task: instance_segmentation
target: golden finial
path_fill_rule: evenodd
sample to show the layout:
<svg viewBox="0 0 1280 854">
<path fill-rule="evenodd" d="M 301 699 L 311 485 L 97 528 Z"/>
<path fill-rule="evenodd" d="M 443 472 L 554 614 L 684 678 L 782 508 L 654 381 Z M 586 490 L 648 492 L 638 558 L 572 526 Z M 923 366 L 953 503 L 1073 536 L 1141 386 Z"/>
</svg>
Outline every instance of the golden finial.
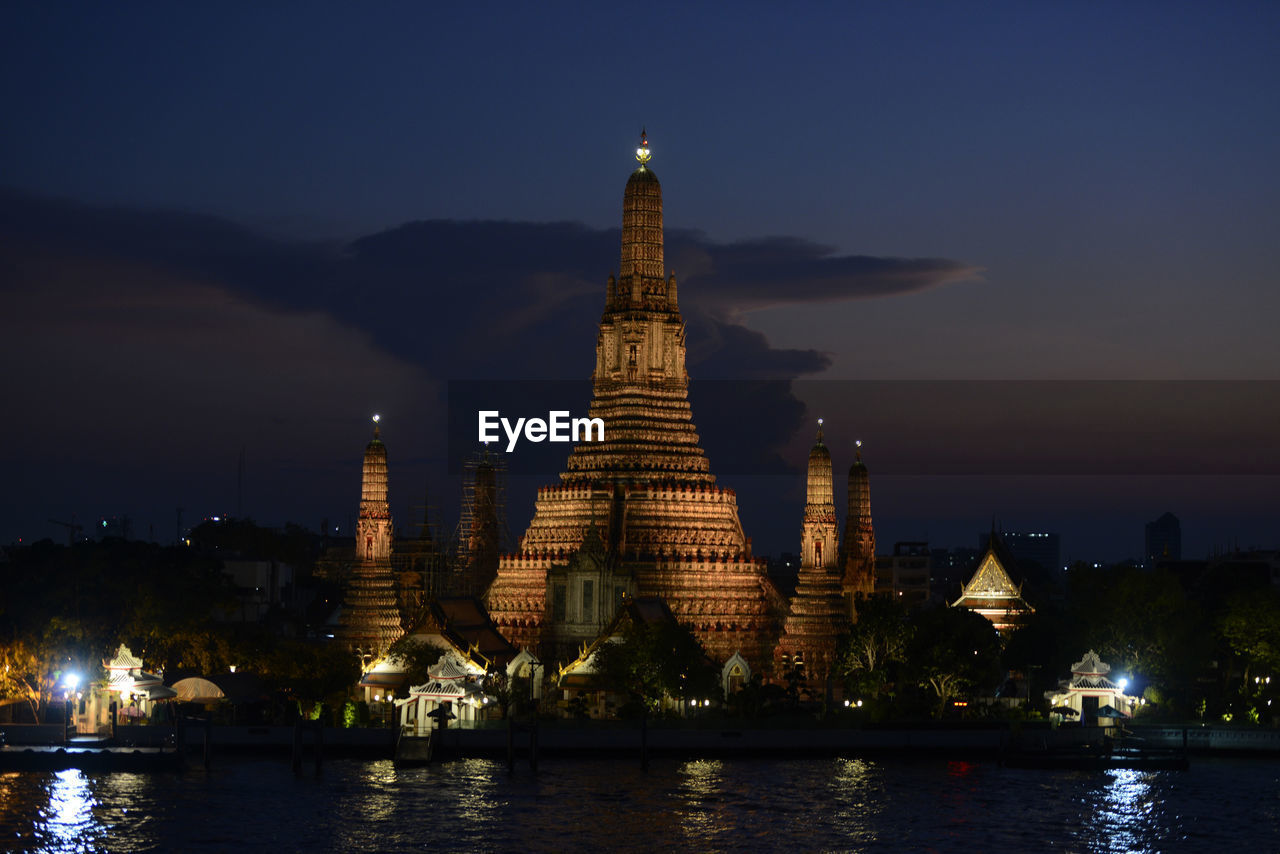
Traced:
<svg viewBox="0 0 1280 854">
<path fill-rule="evenodd" d="M 646 130 L 642 128 L 641 141 L 640 146 L 636 151 L 636 158 L 642 166 L 648 163 L 652 156 L 648 146 Z"/>
<path fill-rule="evenodd" d="M 855 453 L 855 458 L 857 462 L 861 462 L 860 450 L 862 445 L 862 440 L 858 439 L 859 440 L 855 440 L 855 444 L 856 448 Z"/>
<path fill-rule="evenodd" d="M 380 414 L 375 414 L 371 417 L 374 424 L 374 437 L 377 438 L 379 437 L 380 433 L 379 425 L 381 418 Z"/>
<path fill-rule="evenodd" d="M 823 440 L 823 427 L 824 421 L 823 417 L 816 420 L 818 424 L 816 444 L 822 444 Z"/>
</svg>

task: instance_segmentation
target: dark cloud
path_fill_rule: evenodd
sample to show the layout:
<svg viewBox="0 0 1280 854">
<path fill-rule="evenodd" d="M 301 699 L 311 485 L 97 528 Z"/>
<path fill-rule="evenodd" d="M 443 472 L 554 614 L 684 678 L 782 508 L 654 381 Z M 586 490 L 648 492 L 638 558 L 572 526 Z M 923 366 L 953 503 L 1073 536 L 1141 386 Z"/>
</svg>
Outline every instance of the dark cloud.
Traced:
<svg viewBox="0 0 1280 854">
<path fill-rule="evenodd" d="M 398 431 L 401 471 L 421 482 L 432 468 L 444 470 L 444 381 L 464 379 L 583 379 L 590 373 L 605 278 L 617 267 L 620 232 L 567 223 L 418 221 L 342 244 L 278 240 L 211 216 L 98 207 L 0 192 L 0 294 L 5 363 L 24 367 L 8 390 L 41 424 L 9 420 L 4 429 L 7 457 L 23 479 L 41 480 L 45 507 L 13 512 L 26 522 L 69 513 L 53 504 L 91 502 L 86 515 L 147 504 L 136 492 L 168 490 L 160 502 L 230 509 L 236 457 L 244 446 L 255 459 L 259 501 L 245 511 L 270 519 L 278 515 L 320 516 L 328 506 L 349 510 L 352 478 L 333 476 L 343 459 L 358 457 L 370 410 L 389 409 L 388 438 Z M 790 470 L 778 452 L 805 417 L 790 381 L 826 369 L 830 359 L 818 351 L 780 349 L 733 319 L 766 304 L 836 300 L 910 290 L 952 280 L 970 269 L 950 262 L 838 258 L 807 242 L 781 238 L 720 246 L 691 231 L 671 236 L 670 265 L 688 263 L 680 277 L 682 307 L 689 325 L 690 363 L 695 418 L 718 470 L 766 473 Z"/>
<path fill-rule="evenodd" d="M 692 301 L 712 313 L 736 319 L 748 311 L 790 304 L 850 300 L 912 292 L 975 277 L 982 271 L 979 267 L 947 259 L 908 259 L 836 254 L 832 248 L 798 238 L 772 237 L 722 244 L 711 242 L 698 232 L 676 231 L 667 236 L 667 263 L 681 283 L 689 281 Z"/>
</svg>

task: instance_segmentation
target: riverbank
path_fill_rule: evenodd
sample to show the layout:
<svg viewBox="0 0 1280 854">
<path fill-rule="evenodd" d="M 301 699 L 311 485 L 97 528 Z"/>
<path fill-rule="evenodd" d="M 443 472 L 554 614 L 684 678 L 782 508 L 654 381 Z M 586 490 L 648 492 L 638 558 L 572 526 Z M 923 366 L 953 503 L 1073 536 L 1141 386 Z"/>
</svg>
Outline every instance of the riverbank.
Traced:
<svg viewBox="0 0 1280 854">
<path fill-rule="evenodd" d="M 541 721 L 536 728 L 537 753 L 543 757 L 617 757 L 646 752 L 650 755 L 688 757 L 760 757 L 921 755 L 966 758 L 996 757 L 1012 746 L 1064 746 L 1099 742 L 1105 731 L 1096 727 L 1051 727 L 1041 723 L 889 726 L 856 728 L 794 723 L 788 727 L 760 721 L 659 721 L 643 726 L 638 722 L 555 721 Z M 375 759 L 392 757 L 398 732 L 388 728 L 321 728 L 308 722 L 301 726 L 208 726 L 193 720 L 177 731 L 169 726 L 121 726 L 105 745 L 134 748 L 157 748 L 180 743 L 188 750 L 205 750 L 206 739 L 212 753 L 314 753 L 318 744 L 324 755 Z M 1280 730 L 1235 728 L 1222 726 L 1134 726 L 1125 743 L 1156 748 L 1185 749 L 1189 754 L 1280 757 Z M 450 728 L 435 734 L 435 756 L 506 758 L 511 748 L 524 756 L 536 737 L 527 727 L 512 733 L 503 721 L 480 726 Z M 29 745 L 64 745 L 61 726 L 0 725 L 8 750 Z"/>
</svg>

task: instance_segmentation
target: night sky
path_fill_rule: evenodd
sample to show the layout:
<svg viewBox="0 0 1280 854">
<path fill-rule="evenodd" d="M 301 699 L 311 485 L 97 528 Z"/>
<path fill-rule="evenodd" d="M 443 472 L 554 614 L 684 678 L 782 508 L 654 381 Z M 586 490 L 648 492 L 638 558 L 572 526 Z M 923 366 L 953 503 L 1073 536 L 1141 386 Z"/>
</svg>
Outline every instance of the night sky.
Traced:
<svg viewBox="0 0 1280 854">
<path fill-rule="evenodd" d="M 410 532 L 427 494 L 441 528 L 453 528 L 459 487 L 446 433 L 449 381 L 582 380 L 590 374 L 606 277 L 617 269 L 622 193 L 641 126 L 647 128 L 664 193 L 668 270 L 677 274 L 689 336 L 693 412 L 720 483 L 738 489 L 744 525 L 760 554 L 797 549 L 803 498 L 801 467 L 821 415 L 838 472 L 847 470 L 855 437 L 863 440 L 881 551 L 903 538 L 970 547 L 995 516 L 1007 530 L 1059 530 L 1066 560 L 1139 557 L 1143 524 L 1169 510 L 1181 517 L 1186 557 L 1230 545 L 1280 546 L 1280 239 L 1280 59 L 1280 7 L 1273 3 L 801 4 L 458 4 L 95 4 L 27 2 L 0 9 L 0 354 L 6 367 L 0 543 L 67 537 L 52 520 L 130 516 L 134 535 L 173 541 L 179 506 L 186 526 L 218 513 L 346 528 L 357 510 L 360 459 L 373 411 L 382 413 L 396 522 Z M 518 535 L 532 514 L 532 488 L 555 478 L 555 463 L 513 478 L 507 519 Z"/>
</svg>

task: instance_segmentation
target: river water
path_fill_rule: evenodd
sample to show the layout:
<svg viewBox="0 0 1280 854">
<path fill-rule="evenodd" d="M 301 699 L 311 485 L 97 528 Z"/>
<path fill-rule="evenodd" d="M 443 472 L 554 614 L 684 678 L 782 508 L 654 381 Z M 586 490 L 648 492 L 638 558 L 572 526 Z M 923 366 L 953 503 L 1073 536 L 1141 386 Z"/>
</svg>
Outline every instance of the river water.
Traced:
<svg viewBox="0 0 1280 854">
<path fill-rule="evenodd" d="M 329 760 L 318 778 L 310 767 L 296 777 L 286 759 L 224 757 L 211 768 L 175 773 L 20 772 L 0 774 L 0 851 L 408 851 L 994 851 L 1147 852 L 1280 850 L 1280 763 L 1274 760 L 1195 758 L 1189 772 L 1057 772 L 1003 768 L 991 761 L 819 759 L 653 760 L 645 773 L 636 761 L 544 758 L 536 775 L 523 765 L 510 774 L 502 761 L 474 759 L 439 763 L 429 768 L 395 769 L 389 761 Z"/>
</svg>

